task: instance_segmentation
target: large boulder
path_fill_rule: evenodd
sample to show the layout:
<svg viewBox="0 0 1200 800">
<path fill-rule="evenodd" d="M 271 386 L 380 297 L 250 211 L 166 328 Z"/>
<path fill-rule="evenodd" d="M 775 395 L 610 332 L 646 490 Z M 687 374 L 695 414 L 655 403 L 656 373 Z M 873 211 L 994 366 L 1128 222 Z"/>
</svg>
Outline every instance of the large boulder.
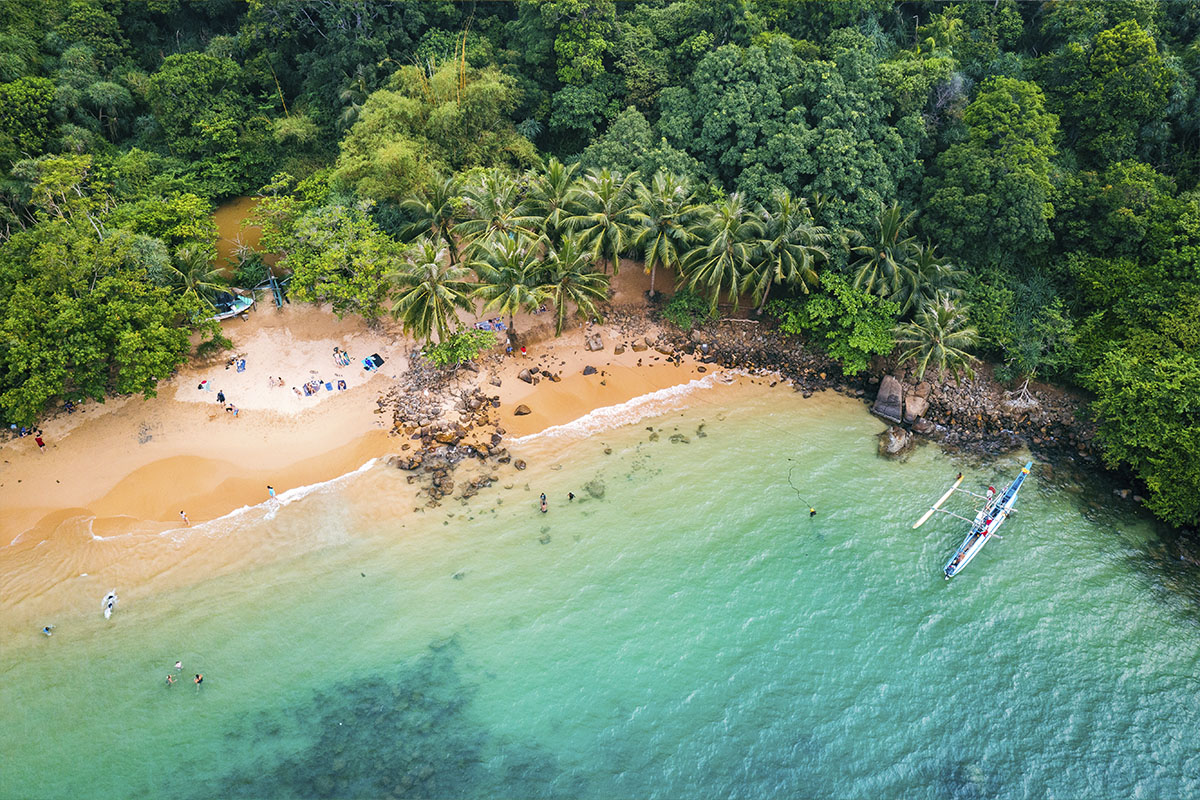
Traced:
<svg viewBox="0 0 1200 800">
<path fill-rule="evenodd" d="M 910 423 L 914 422 L 924 414 L 928 407 L 928 400 L 924 397 L 914 394 L 910 394 L 905 398 L 904 405 L 904 421 Z"/>
<path fill-rule="evenodd" d="M 594 333 L 586 337 L 586 348 L 590 351 L 599 351 L 604 349 L 604 346 L 602 338 L 599 333 Z"/>
<path fill-rule="evenodd" d="M 889 429 L 879 434 L 879 453 L 885 457 L 896 458 L 905 454 L 914 447 L 915 441 L 911 433 L 898 426 L 890 426 Z"/>
<path fill-rule="evenodd" d="M 593 366 L 588 365 L 584 367 L 583 371 L 583 375 L 587 376 L 588 375 L 592 375 L 597 373 L 597 369 Z"/>
<path fill-rule="evenodd" d="M 871 410 L 875 414 L 883 418 L 899 424 L 902 420 L 903 387 L 899 380 L 894 375 L 887 375 L 882 379 L 876 400 Z"/>
<path fill-rule="evenodd" d="M 529 369 L 522 369 L 518 376 L 519 379 L 527 383 L 533 383 L 533 378 Z"/>
<path fill-rule="evenodd" d="M 514 415 L 519 416 L 527 415 L 531 414 L 531 410 L 528 406 L 524 404 L 519 404 L 514 411 Z"/>
</svg>

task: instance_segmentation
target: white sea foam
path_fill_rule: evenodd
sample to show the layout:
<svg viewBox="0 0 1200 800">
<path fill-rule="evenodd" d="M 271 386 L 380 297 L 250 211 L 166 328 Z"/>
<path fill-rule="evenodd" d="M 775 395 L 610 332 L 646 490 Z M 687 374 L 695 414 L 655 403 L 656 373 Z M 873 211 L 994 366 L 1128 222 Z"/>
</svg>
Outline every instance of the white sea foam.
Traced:
<svg viewBox="0 0 1200 800">
<path fill-rule="evenodd" d="M 714 373 L 701 378 L 636 397 L 617 405 L 598 408 L 568 423 L 552 426 L 540 432 L 514 439 L 513 444 L 526 444 L 545 438 L 582 438 L 604 431 L 636 423 L 649 417 L 657 416 L 686 406 L 688 398 L 699 390 L 712 388 L 729 382 L 729 378 L 722 373 Z"/>
<path fill-rule="evenodd" d="M 262 511 L 260 518 L 266 520 L 274 519 L 279 509 L 298 501 L 314 493 L 330 487 L 337 486 L 368 470 L 376 464 L 378 458 L 372 458 L 355 470 L 325 481 L 296 487 L 280 493 L 276 497 L 255 505 L 246 505 L 229 512 L 222 516 L 190 527 L 174 528 L 161 532 L 161 536 L 170 536 L 177 541 L 190 533 L 197 531 L 212 534 L 226 531 L 230 526 Z"/>
</svg>

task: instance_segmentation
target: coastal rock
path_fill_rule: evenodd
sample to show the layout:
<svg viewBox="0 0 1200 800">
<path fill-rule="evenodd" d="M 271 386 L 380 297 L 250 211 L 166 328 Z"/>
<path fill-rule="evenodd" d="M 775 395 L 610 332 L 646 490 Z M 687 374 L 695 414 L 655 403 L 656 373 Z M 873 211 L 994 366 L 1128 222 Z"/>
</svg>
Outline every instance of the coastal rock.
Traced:
<svg viewBox="0 0 1200 800">
<path fill-rule="evenodd" d="M 604 346 L 602 338 L 599 333 L 593 333 L 586 338 L 586 348 L 590 351 L 599 351 L 604 349 Z"/>
<path fill-rule="evenodd" d="M 584 367 L 583 371 L 583 375 L 587 376 L 588 375 L 592 375 L 597 373 L 599 371 L 594 367 L 589 365 Z"/>
<path fill-rule="evenodd" d="M 513 462 L 513 466 L 518 470 L 522 470 L 526 469 L 527 465 L 525 461 L 521 459 L 518 459 Z"/>
<path fill-rule="evenodd" d="M 893 458 L 901 456 L 911 450 L 915 443 L 913 436 L 906 430 L 898 426 L 891 426 L 889 429 L 879 434 L 879 449 L 880 455 Z"/>
<path fill-rule="evenodd" d="M 927 381 L 921 381 L 916 386 L 913 393 L 918 397 L 923 398 L 928 398 L 931 391 L 931 384 Z"/>
<path fill-rule="evenodd" d="M 887 375 L 882 379 L 876 400 L 871 410 L 876 415 L 896 423 L 900 423 L 902 418 L 902 386 L 899 380 L 893 375 Z M 825 376 L 823 372 L 820 377 L 824 380 Z"/>
<path fill-rule="evenodd" d="M 527 383 L 533 383 L 533 378 L 529 369 L 527 368 L 520 371 L 517 378 Z"/>
<path fill-rule="evenodd" d="M 915 394 L 910 394 L 904 401 L 904 421 L 911 423 L 922 416 L 926 411 L 928 407 L 928 400 L 924 397 Z"/>
<path fill-rule="evenodd" d="M 619 355 L 623 354 L 626 350 L 625 345 L 621 344 L 614 347 L 614 355 Z"/>
<path fill-rule="evenodd" d="M 514 415 L 519 416 L 527 415 L 531 413 L 531 409 L 525 404 L 520 404 L 514 411 Z"/>
<path fill-rule="evenodd" d="M 935 430 L 935 426 L 933 422 L 921 416 L 913 425 L 912 428 L 913 432 L 922 435 L 927 435 L 931 433 Z"/>
<path fill-rule="evenodd" d="M 593 499 L 603 499 L 605 495 L 605 485 L 602 481 L 595 479 L 584 484 L 584 489 Z"/>
<path fill-rule="evenodd" d="M 643 343 L 639 342 L 632 343 L 632 350 L 635 352 L 644 352 L 648 350 L 648 346 Z"/>
<path fill-rule="evenodd" d="M 494 377 L 489 380 L 490 384 L 497 387 L 501 387 L 502 383 L 501 379 L 497 378 L 498 377 Z"/>
<path fill-rule="evenodd" d="M 655 342 L 648 336 L 644 336 L 643 340 L 647 348 L 654 346 Z"/>
<path fill-rule="evenodd" d="M 663 345 L 659 345 L 654 348 L 659 354 L 670 356 L 674 354 L 674 352 L 669 346 Z"/>
</svg>

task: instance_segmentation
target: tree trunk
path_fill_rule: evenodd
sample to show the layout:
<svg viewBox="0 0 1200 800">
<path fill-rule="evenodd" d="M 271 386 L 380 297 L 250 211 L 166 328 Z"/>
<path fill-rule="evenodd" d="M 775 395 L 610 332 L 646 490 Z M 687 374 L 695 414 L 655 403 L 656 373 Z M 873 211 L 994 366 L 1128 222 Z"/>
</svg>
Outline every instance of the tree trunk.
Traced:
<svg viewBox="0 0 1200 800">
<path fill-rule="evenodd" d="M 767 287 L 755 312 L 757 315 L 761 316 L 769 295 L 770 290 L 772 283 L 768 283 Z"/>
<path fill-rule="evenodd" d="M 655 294 L 654 285 L 655 287 L 656 269 L 656 262 L 652 262 L 650 270 L 650 281 L 649 298 L 653 301 Z"/>
</svg>

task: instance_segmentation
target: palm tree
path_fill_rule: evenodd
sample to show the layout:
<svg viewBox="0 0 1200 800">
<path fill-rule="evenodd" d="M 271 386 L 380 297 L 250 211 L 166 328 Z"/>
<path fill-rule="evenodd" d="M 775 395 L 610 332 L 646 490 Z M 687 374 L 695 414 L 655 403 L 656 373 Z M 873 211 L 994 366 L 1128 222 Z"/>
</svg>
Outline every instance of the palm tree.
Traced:
<svg viewBox="0 0 1200 800">
<path fill-rule="evenodd" d="M 577 213 L 565 220 L 565 226 L 580 232 L 583 242 L 603 265 L 612 265 L 614 274 L 619 273 L 619 257 L 630 245 L 631 218 L 636 206 L 637 172 L 624 176 L 606 169 L 592 170 L 583 178 L 574 199 L 578 206 Z"/>
<path fill-rule="evenodd" d="M 928 367 L 934 367 L 940 379 L 949 370 L 958 382 L 960 369 L 969 377 L 974 376 L 970 365 L 974 359 L 966 350 L 978 341 L 977 331 L 969 325 L 967 316 L 948 296 L 940 295 L 932 301 L 925 304 L 918 313 L 915 320 L 898 326 L 895 330 L 897 344 L 904 348 L 899 359 L 901 363 L 911 359 L 916 361 L 918 379 L 922 379 Z"/>
<path fill-rule="evenodd" d="M 488 310 L 494 308 L 510 316 L 509 328 L 515 332 L 515 312 L 524 309 L 536 309 L 544 299 L 544 295 L 536 289 L 536 273 L 539 267 L 536 251 L 537 243 L 522 235 L 499 235 L 479 242 L 474 251 L 474 257 L 470 264 L 478 276 L 480 285 L 474 290 L 474 295 L 483 299 Z"/>
<path fill-rule="evenodd" d="M 521 236 L 535 237 L 538 220 L 529 210 L 523 198 L 523 187 L 498 168 L 484 173 L 478 182 L 468 185 L 464 194 L 466 200 L 468 218 L 454 226 L 453 233 L 468 240 L 468 246 L 474 246 L 488 238 L 496 236 L 514 237 Z"/>
<path fill-rule="evenodd" d="M 761 313 L 773 285 L 795 286 L 807 295 L 810 286 L 820 282 L 814 266 L 817 261 L 829 259 L 826 247 L 832 239 L 826 228 L 815 224 L 803 198 L 796 199 L 784 190 L 772 196 L 770 208 L 759 208 L 759 215 L 763 221 L 764 236 L 761 240 L 758 257 L 744 277 L 740 289 L 743 293 L 750 292 L 757 311 Z"/>
<path fill-rule="evenodd" d="M 435 180 L 419 194 L 405 198 L 400 205 L 401 209 L 413 217 L 413 221 L 402 233 L 407 239 L 426 235 L 445 244 L 451 264 L 458 262 L 457 244 L 453 233 L 462 212 L 461 179 L 457 176 Z"/>
<path fill-rule="evenodd" d="M 711 294 L 711 309 L 715 313 L 721 293 L 725 292 L 731 297 L 734 307 L 738 304 L 738 292 L 744 276 L 749 270 L 755 259 L 758 243 L 764 234 L 763 225 L 747 208 L 740 194 L 735 192 L 712 207 L 709 218 L 705 221 L 700 234 L 706 244 L 691 251 L 682 264 L 692 291 L 702 289 Z"/>
<path fill-rule="evenodd" d="M 554 303 L 555 309 L 555 336 L 560 335 L 565 325 L 568 304 L 575 304 L 577 316 L 585 318 L 598 317 L 597 303 L 606 300 L 609 281 L 607 276 L 591 268 L 592 254 L 584 248 L 576 236 L 566 236 L 559 246 L 548 251 L 543 269 L 539 273 L 539 283 L 535 291 Z"/>
<path fill-rule="evenodd" d="M 430 343 L 436 331 L 439 343 L 452 333 L 449 321 L 452 317 L 457 322 L 456 309 L 474 311 L 474 303 L 471 296 L 477 285 L 466 280 L 471 270 L 447 260 L 447 250 L 428 238 L 422 238 L 416 245 L 404 267 L 390 275 L 399 290 L 392 311 L 393 317 L 402 321 L 405 328 Z"/>
<path fill-rule="evenodd" d="M 637 195 L 639 203 L 630 216 L 634 227 L 632 245 L 643 253 L 645 270 L 650 276 L 650 295 L 653 299 L 657 266 L 678 268 L 682 257 L 697 238 L 694 227 L 699 207 L 694 201 L 694 194 L 688 180 L 659 170 L 654 176 L 649 187 L 643 186 L 638 187 Z"/>
<path fill-rule="evenodd" d="M 171 280 L 182 296 L 192 295 L 209 307 L 213 306 L 212 297 L 224 288 L 223 273 L 216 265 L 212 248 L 196 244 L 186 244 L 176 250 L 174 262 L 170 266 Z"/>
<path fill-rule="evenodd" d="M 851 253 L 856 257 L 850 266 L 858 268 L 853 286 L 886 298 L 896 292 L 901 281 L 901 274 L 912 259 L 915 242 L 914 237 L 904 235 L 916 212 L 903 216 L 898 204 L 894 203 L 889 207 L 882 207 L 876 221 L 876 229 L 870 238 L 857 231 L 849 231 L 852 246 Z"/>
<path fill-rule="evenodd" d="M 556 158 L 552 157 L 546 167 L 545 172 L 534 177 L 533 186 L 528 199 L 529 212 L 543 220 L 541 230 L 552 246 L 557 246 L 564 231 L 564 223 L 577 209 L 575 198 L 579 187 L 576 178 L 579 164 L 565 165 Z"/>
<path fill-rule="evenodd" d="M 912 259 L 901 272 L 898 288 L 889 298 L 899 304 L 901 316 L 907 316 L 942 295 L 954 300 L 962 294 L 960 286 L 966 274 L 957 269 L 947 260 L 940 258 L 936 253 L 936 246 L 928 244 L 914 245 Z"/>
</svg>

